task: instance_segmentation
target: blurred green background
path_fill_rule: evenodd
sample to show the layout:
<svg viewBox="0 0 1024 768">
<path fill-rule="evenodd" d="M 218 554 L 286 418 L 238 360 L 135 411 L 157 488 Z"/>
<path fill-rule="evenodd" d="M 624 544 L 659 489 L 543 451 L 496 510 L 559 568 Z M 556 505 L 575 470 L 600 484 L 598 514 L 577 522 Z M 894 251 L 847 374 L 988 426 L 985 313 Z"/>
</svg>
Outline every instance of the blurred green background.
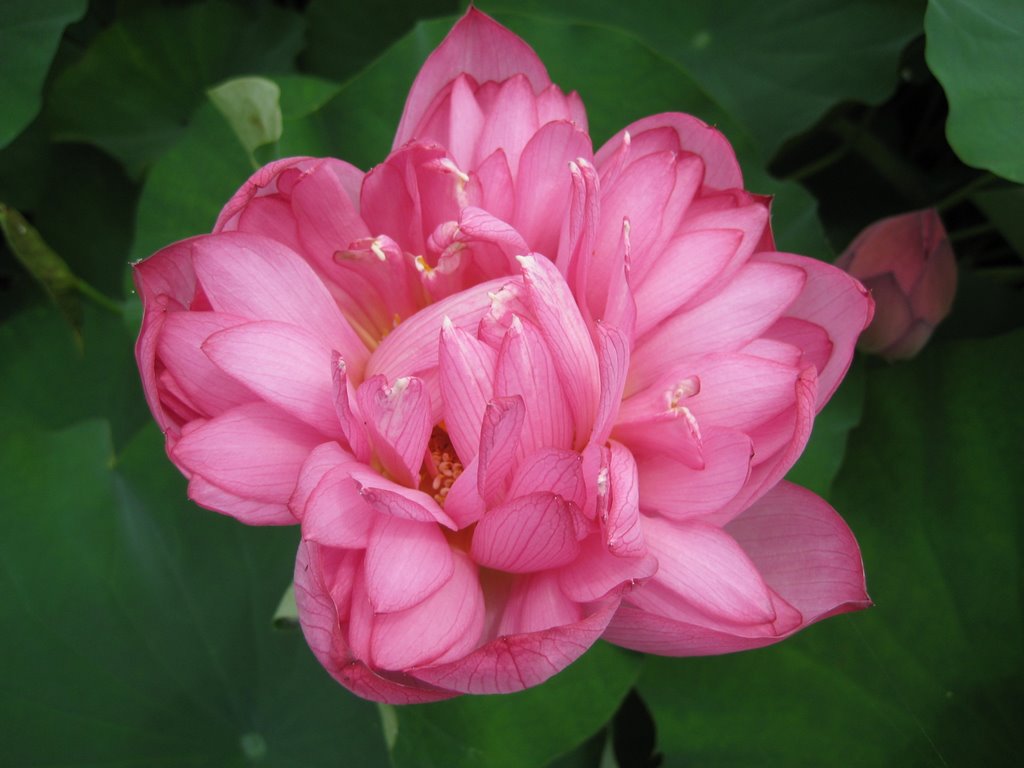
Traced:
<svg viewBox="0 0 1024 768">
<path fill-rule="evenodd" d="M 818 422 L 811 446 L 791 477 L 825 495 L 845 517 L 861 542 L 874 609 L 829 620 L 774 648 L 706 660 L 646 658 L 602 644 L 548 684 L 521 694 L 384 710 L 348 694 L 318 667 L 297 631 L 272 629 L 271 618 L 291 575 L 297 529 L 251 529 L 191 506 L 143 402 L 131 352 L 140 312 L 127 265 L 175 239 L 209 230 L 221 205 L 262 161 L 293 154 L 336 155 L 366 169 L 385 158 L 414 73 L 463 8 L 453 0 L 162 3 L 155 0 L 4 0 L 0 5 L 0 200 L 9 242 L 0 242 L 0 654 L 0 764 L 7 766 L 545 766 L 1011 766 L 1024 754 L 1024 637 L 1022 595 L 1024 284 L 1024 4 L 1002 0 L 782 0 L 761 6 L 739 0 L 494 0 L 478 4 L 533 44 L 560 86 L 581 92 L 597 146 L 629 121 L 659 111 L 689 111 L 722 128 L 740 153 L 749 189 L 775 195 L 773 222 L 780 248 L 831 260 L 862 227 L 881 216 L 938 205 L 957 251 L 961 286 L 953 312 L 918 359 L 893 365 L 861 358 Z"/>
</svg>

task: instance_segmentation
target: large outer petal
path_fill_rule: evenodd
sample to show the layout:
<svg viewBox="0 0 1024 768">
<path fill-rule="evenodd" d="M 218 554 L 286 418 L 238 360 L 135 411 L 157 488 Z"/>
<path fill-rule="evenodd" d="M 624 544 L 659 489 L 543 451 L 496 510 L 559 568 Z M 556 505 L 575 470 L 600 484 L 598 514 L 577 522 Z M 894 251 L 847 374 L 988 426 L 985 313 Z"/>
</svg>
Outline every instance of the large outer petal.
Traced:
<svg viewBox="0 0 1024 768">
<path fill-rule="evenodd" d="M 295 594 L 301 627 L 307 642 L 317 659 L 336 680 L 357 695 L 375 701 L 392 704 L 424 703 L 450 698 L 458 693 L 437 688 L 403 676 L 383 677 L 370 670 L 365 664 L 354 657 L 344 640 L 337 608 L 324 582 L 318 545 L 303 542 L 299 546 L 294 574 Z"/>
<path fill-rule="evenodd" d="M 498 637 L 461 659 L 445 664 L 428 666 L 409 670 L 410 674 L 427 683 L 464 693 L 482 694 L 515 692 L 542 683 L 577 659 L 598 639 L 610 620 L 618 603 L 618 597 L 607 599 L 596 611 L 577 623 L 558 627 L 539 632 Z"/>
<path fill-rule="evenodd" d="M 807 277 L 803 290 L 783 314 L 783 318 L 795 318 L 808 321 L 824 329 L 832 344 L 831 355 L 818 372 L 818 391 L 816 405 L 818 411 L 828 402 L 851 364 L 854 348 L 858 337 L 871 321 L 874 306 L 869 294 L 859 282 L 838 268 L 803 256 L 781 253 L 762 253 L 754 257 L 757 261 L 788 265 L 801 268 Z M 787 340 L 784 334 L 773 333 L 773 329 L 769 329 L 766 336 Z"/>
<path fill-rule="evenodd" d="M 416 136 L 421 121 L 439 92 L 460 74 L 469 74 L 479 83 L 490 81 L 502 81 L 516 74 L 525 74 L 535 93 L 539 93 L 551 83 L 543 64 L 526 42 L 472 6 L 452 29 L 441 44 L 427 59 L 412 85 L 393 144 L 393 149 L 400 147 Z"/>
<path fill-rule="evenodd" d="M 774 643 L 815 622 L 833 615 L 867 607 L 871 604 L 865 589 L 863 567 L 858 546 L 848 527 L 829 505 L 809 491 L 787 483 L 781 483 L 727 527 L 727 532 L 734 537 L 756 566 L 771 590 L 776 613 L 787 621 L 728 629 L 710 622 L 703 624 L 677 621 L 624 604 L 613 620 L 604 636 L 608 641 L 634 649 L 664 655 L 682 656 L 724 653 L 760 647 Z"/>
</svg>

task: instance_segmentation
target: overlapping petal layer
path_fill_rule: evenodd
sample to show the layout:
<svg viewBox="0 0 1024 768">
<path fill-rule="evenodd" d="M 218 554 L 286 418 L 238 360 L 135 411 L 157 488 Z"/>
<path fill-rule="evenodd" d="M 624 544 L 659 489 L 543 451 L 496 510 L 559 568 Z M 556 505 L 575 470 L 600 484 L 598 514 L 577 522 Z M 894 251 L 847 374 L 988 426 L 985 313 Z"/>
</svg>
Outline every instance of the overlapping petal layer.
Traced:
<svg viewBox="0 0 1024 768">
<path fill-rule="evenodd" d="M 601 636 L 628 647 L 668 654 L 717 653 L 771 643 L 822 617 L 868 604 L 856 542 L 839 517 L 820 499 L 780 481 L 806 443 L 814 417 L 838 385 L 872 309 L 859 283 L 831 266 L 774 250 L 767 200 L 744 191 L 736 158 L 722 134 L 687 114 L 656 115 L 631 125 L 593 154 L 581 100 L 552 86 L 542 63 L 522 40 L 472 8 L 425 64 L 408 99 L 391 155 L 366 174 L 339 160 L 296 157 L 259 170 L 227 204 L 212 233 L 170 246 L 135 267 L 145 312 L 137 354 L 148 401 L 196 502 L 251 524 L 302 524 L 295 580 L 301 623 L 314 654 L 331 674 L 360 696 L 393 703 L 432 701 L 463 693 L 509 692 L 538 684 L 569 664 Z"/>
</svg>

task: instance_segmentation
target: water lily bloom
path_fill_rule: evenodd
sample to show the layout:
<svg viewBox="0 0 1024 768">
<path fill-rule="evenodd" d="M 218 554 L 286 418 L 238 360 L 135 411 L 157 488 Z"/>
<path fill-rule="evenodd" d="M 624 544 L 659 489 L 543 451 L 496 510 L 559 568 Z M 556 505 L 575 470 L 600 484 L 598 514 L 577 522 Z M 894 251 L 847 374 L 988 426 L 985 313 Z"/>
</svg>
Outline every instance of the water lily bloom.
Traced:
<svg viewBox="0 0 1024 768">
<path fill-rule="evenodd" d="M 558 89 L 526 43 L 472 7 L 423 66 L 410 92 L 391 155 L 366 174 L 339 159 L 284 159 L 259 170 L 225 206 L 212 232 L 167 247 L 135 267 L 145 312 L 137 355 L 149 403 L 195 502 L 251 524 L 302 524 L 294 582 L 301 623 L 312 652 L 335 678 L 360 696 L 391 703 L 426 702 L 464 693 L 511 692 L 540 683 L 573 661 L 601 636 L 630 648 L 675 655 L 716 653 L 772 643 L 821 618 L 868 604 L 858 547 L 848 528 L 824 500 L 780 480 L 804 448 L 814 416 L 840 383 L 872 305 L 861 285 L 836 267 L 774 250 L 767 199 L 745 192 L 736 158 L 723 135 L 692 116 L 664 113 L 632 124 L 593 153 L 581 99 Z"/>
<path fill-rule="evenodd" d="M 879 354 L 890 360 L 913 358 L 925 345 L 935 328 L 950 312 L 956 291 L 957 273 L 954 252 L 938 212 L 931 208 L 882 219 L 870 225 L 859 234 L 837 260 L 835 264 L 862 281 L 872 294 L 876 307 L 874 318 L 857 344 L 863 351 Z"/>
</svg>

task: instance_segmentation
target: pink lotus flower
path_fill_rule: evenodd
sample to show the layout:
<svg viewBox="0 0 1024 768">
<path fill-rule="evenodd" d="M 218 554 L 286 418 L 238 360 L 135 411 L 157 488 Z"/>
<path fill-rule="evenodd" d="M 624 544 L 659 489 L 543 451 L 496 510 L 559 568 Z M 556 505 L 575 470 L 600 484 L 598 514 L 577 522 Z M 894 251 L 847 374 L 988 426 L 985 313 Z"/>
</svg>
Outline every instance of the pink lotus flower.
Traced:
<svg viewBox="0 0 1024 768">
<path fill-rule="evenodd" d="M 863 351 L 879 354 L 890 360 L 913 358 L 925 345 L 935 328 L 950 312 L 956 291 L 957 273 L 954 253 L 939 214 L 935 209 L 926 209 L 879 220 L 863 230 L 836 261 L 836 265 L 862 281 L 871 292 L 876 305 L 875 317 L 857 344 Z"/>
<path fill-rule="evenodd" d="M 463 693 L 509 692 L 540 683 L 573 661 L 600 636 L 629 647 L 669 654 L 716 653 L 769 644 L 827 615 L 867 605 L 859 551 L 850 531 L 825 501 L 779 481 L 803 449 L 814 416 L 839 384 L 872 306 L 861 286 L 835 267 L 773 250 L 767 200 L 745 192 L 735 157 L 721 134 L 687 114 L 661 114 L 632 124 L 593 155 L 581 99 L 552 85 L 542 64 L 524 42 L 472 7 L 425 64 L 410 93 L 391 155 L 366 175 L 341 160 L 298 158 L 275 162 L 255 174 L 225 207 L 212 233 L 166 247 L 135 269 L 146 312 L 136 353 L 150 405 L 195 502 L 252 524 L 302 523 L 294 584 L 303 628 L 313 652 L 332 675 L 360 696 L 393 703 L 431 701 Z"/>
</svg>

